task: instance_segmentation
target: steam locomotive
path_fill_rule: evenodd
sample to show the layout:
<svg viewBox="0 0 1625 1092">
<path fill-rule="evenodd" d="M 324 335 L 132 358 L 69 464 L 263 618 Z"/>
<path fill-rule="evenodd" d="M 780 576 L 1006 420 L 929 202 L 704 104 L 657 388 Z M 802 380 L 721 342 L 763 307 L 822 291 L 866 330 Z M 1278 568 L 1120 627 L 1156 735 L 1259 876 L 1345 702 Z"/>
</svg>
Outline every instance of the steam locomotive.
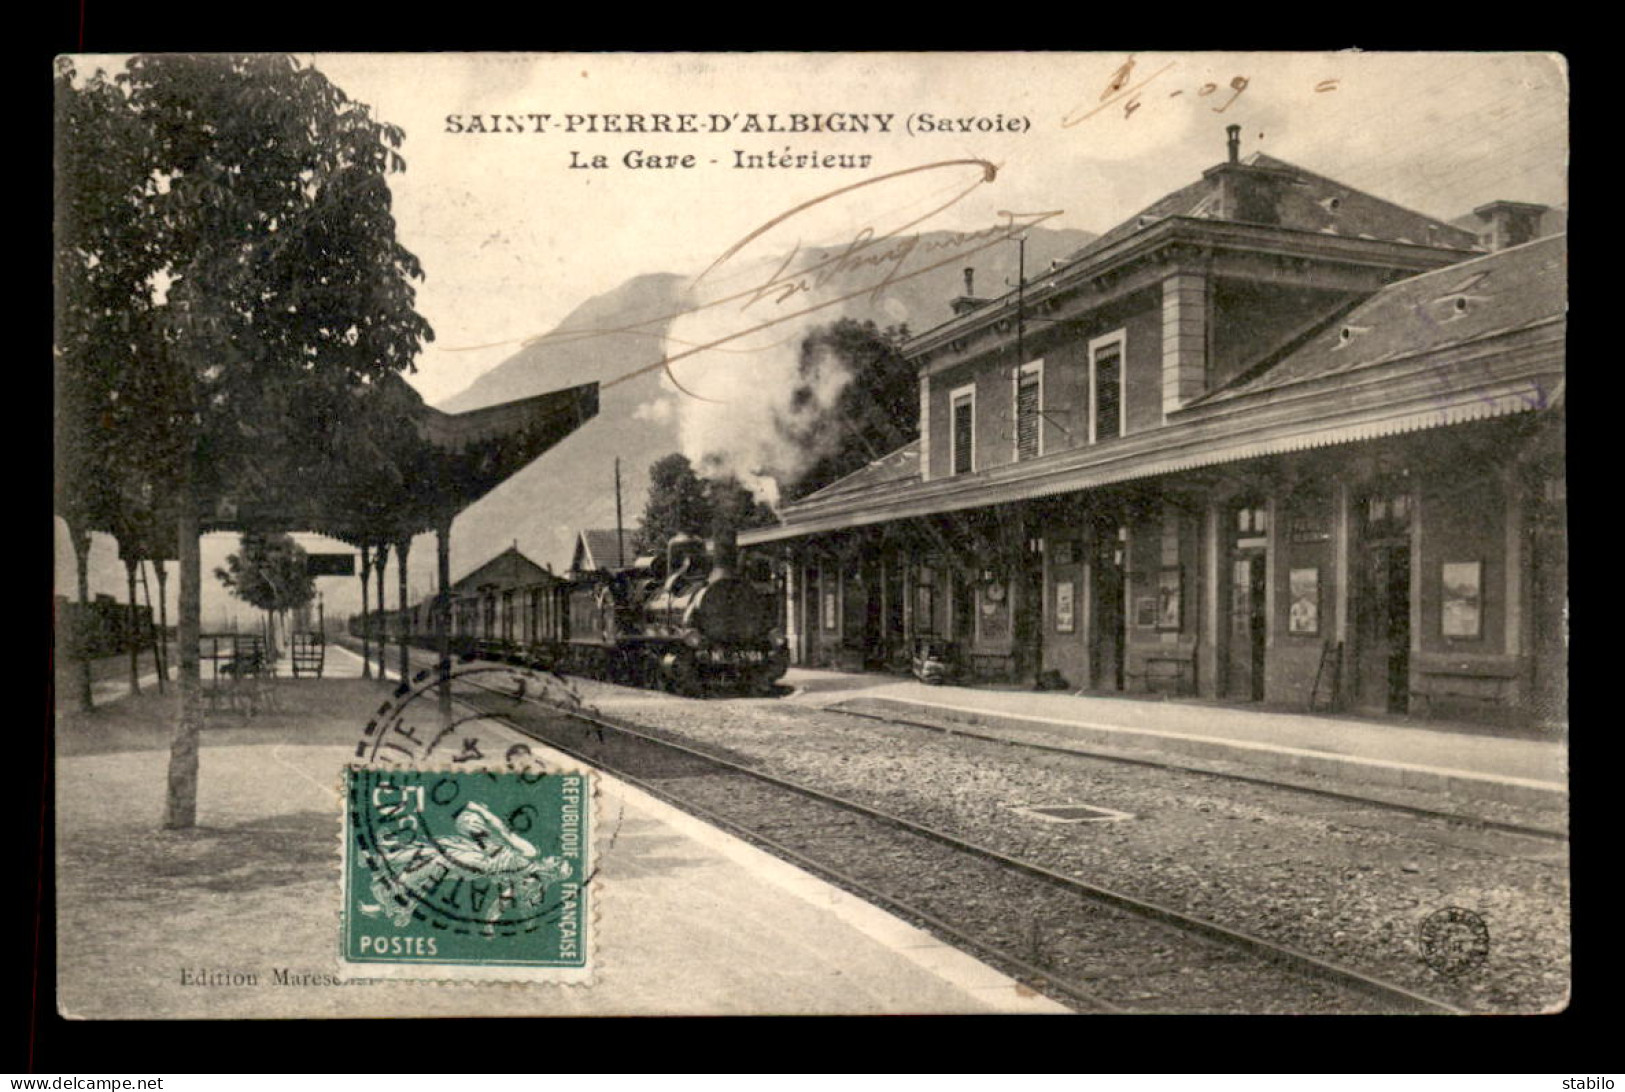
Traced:
<svg viewBox="0 0 1625 1092">
<path fill-rule="evenodd" d="M 630 567 L 553 576 L 511 587 L 491 585 L 452 598 L 450 626 L 452 651 L 461 657 L 490 659 L 693 695 L 711 692 L 768 692 L 789 667 L 788 646 L 778 628 L 777 599 L 770 579 L 752 579 L 738 571 L 737 552 L 727 538 L 704 543 L 681 533 L 669 541 L 665 554 L 640 557 Z M 379 612 L 368 616 L 368 630 L 362 631 L 360 618 L 351 618 L 351 633 L 434 648 L 434 598 L 406 612 Z"/>
</svg>

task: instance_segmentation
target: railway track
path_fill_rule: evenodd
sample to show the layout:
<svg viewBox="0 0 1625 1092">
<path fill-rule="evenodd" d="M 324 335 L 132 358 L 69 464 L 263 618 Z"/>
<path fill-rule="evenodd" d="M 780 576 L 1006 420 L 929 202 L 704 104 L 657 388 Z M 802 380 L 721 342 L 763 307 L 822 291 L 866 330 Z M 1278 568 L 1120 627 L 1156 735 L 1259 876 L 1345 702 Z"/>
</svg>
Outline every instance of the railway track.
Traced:
<svg viewBox="0 0 1625 1092">
<path fill-rule="evenodd" d="M 458 699 L 476 712 L 499 718 L 516 730 L 761 846 L 951 940 L 1029 985 L 1083 1012 L 1234 1013 L 1462 1013 L 1456 1007 L 1337 964 L 1010 856 L 909 818 L 782 778 L 588 711 L 544 704 L 531 697 L 516 705 L 513 695 L 464 678 L 458 680 Z"/>
<path fill-rule="evenodd" d="M 1201 775 L 1362 806 L 1408 816 L 1443 820 L 1491 831 L 1528 837 L 1551 843 L 1567 843 L 1569 832 L 1559 827 L 1510 822 L 1380 798 L 1231 771 L 1192 767 L 1173 762 L 1012 738 L 954 723 L 935 723 L 830 705 L 819 708 L 826 713 L 942 735 L 959 737 L 1047 754 Z"/>
</svg>

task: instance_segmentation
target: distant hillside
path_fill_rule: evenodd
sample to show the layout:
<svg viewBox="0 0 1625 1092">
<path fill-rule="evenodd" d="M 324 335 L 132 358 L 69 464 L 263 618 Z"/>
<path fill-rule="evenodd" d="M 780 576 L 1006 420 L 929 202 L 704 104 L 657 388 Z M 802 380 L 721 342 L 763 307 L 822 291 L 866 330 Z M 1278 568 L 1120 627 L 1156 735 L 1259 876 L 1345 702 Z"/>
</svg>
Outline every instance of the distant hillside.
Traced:
<svg viewBox="0 0 1625 1092">
<path fill-rule="evenodd" d="M 634 528 L 644 505 L 649 464 L 678 449 L 675 421 L 634 417 L 634 412 L 660 395 L 660 375 L 656 369 L 603 391 L 598 417 L 458 518 L 453 533 L 454 568 L 463 572 L 516 541 L 532 559 L 560 570 L 567 566 L 577 528 L 615 526 L 613 467 L 617 456 L 622 462 L 624 522 Z M 548 338 L 524 347 L 438 407 L 449 412 L 459 412 L 584 382 L 610 380 L 661 360 L 669 317 L 680 311 L 687 278 L 672 273 L 639 275 L 577 307 Z M 905 322 L 914 333 L 928 330 L 950 318 L 949 300 L 963 294 L 962 268 L 975 266 L 977 295 L 997 295 L 1016 280 L 1017 247 L 995 246 L 937 269 L 887 286 L 878 298 L 858 297 L 841 313 L 885 327 Z M 1030 280 L 1095 237 L 1090 232 L 1034 229 L 1028 232 L 1027 269 Z M 574 330 L 618 330 L 645 322 L 638 333 L 612 333 L 574 339 L 555 336 Z M 922 235 L 922 245 L 948 238 L 947 232 Z"/>
</svg>

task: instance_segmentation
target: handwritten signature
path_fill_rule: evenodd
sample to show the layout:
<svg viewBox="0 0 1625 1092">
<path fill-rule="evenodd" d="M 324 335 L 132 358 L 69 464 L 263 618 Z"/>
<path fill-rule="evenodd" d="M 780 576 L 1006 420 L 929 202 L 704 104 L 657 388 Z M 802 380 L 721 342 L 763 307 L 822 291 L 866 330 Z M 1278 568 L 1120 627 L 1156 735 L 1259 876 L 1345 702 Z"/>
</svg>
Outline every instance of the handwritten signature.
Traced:
<svg viewBox="0 0 1625 1092">
<path fill-rule="evenodd" d="M 998 211 L 996 224 L 972 231 L 951 233 L 944 239 L 923 240 L 918 230 L 997 177 L 998 166 L 984 159 L 968 158 L 939 161 L 895 171 L 838 188 L 797 205 L 765 222 L 728 247 L 691 283 L 694 290 L 722 280 L 730 265 L 747 258 L 752 244 L 811 210 L 872 188 L 893 185 L 900 180 L 932 171 L 969 174 L 968 182 L 922 213 L 886 231 L 865 225 L 826 256 L 808 255 L 812 260 L 797 266 L 804 253 L 799 242 L 774 263 L 767 278 L 691 306 L 675 309 L 620 326 L 555 331 L 523 340 L 522 346 L 616 335 L 663 337 L 666 325 L 681 316 L 733 307 L 759 321 L 748 320 L 710 340 L 692 344 L 599 384 L 603 390 L 661 369 L 680 392 L 703 401 L 714 401 L 685 388 L 672 372 L 672 364 L 699 353 L 724 348 L 748 336 L 866 296 L 875 301 L 890 286 L 918 277 L 1019 236 L 1024 232 L 1062 214 L 1062 210 L 1031 212 Z M 765 312 L 765 308 L 792 302 L 807 304 L 790 310 Z M 839 284 L 832 296 L 814 294 Z"/>
<path fill-rule="evenodd" d="M 1114 106 L 1122 105 L 1124 120 L 1129 118 L 1143 106 L 1142 96 L 1149 85 L 1178 65 L 1171 61 L 1132 85 L 1128 82 L 1137 63 L 1132 54 L 1116 69 L 1093 107 L 1077 106 L 1061 118 L 1061 128 L 1072 128 Z M 1228 83 L 1229 97 L 1220 105 L 1210 107 L 1214 113 L 1225 113 L 1250 86 L 1250 76 L 1236 74 Z M 1220 84 L 1207 80 L 1194 89 L 1194 97 L 1205 99 L 1221 91 Z M 1339 90 L 1340 77 L 1320 80 L 1313 88 L 1318 94 Z M 1186 88 L 1177 88 L 1170 91 L 1166 98 L 1177 98 L 1185 94 Z"/>
</svg>

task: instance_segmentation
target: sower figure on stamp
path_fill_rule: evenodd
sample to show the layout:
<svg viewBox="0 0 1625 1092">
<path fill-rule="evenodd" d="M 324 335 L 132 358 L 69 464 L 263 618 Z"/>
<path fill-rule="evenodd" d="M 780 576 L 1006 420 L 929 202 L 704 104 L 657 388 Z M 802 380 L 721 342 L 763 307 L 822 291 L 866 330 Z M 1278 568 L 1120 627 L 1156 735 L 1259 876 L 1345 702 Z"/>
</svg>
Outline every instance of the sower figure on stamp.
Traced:
<svg viewBox="0 0 1625 1092">
<path fill-rule="evenodd" d="M 459 811 L 453 823 L 459 834 L 440 837 L 424 836 L 429 846 L 415 840 L 384 851 L 406 891 L 397 893 L 384 875 L 375 876 L 371 887 L 377 906 L 361 908 L 368 913 L 386 912 L 399 928 L 412 919 L 412 905 L 446 879 L 496 885 L 496 891 L 483 911 L 487 922 L 482 931 L 491 936 L 502 915 L 512 907 L 525 912 L 541 906 L 549 885 L 571 877 L 571 864 L 556 856 L 539 858 L 535 845 L 511 830 L 505 822 L 482 803 L 470 802 Z M 432 857 L 424 854 L 430 848 L 439 850 Z"/>
</svg>

